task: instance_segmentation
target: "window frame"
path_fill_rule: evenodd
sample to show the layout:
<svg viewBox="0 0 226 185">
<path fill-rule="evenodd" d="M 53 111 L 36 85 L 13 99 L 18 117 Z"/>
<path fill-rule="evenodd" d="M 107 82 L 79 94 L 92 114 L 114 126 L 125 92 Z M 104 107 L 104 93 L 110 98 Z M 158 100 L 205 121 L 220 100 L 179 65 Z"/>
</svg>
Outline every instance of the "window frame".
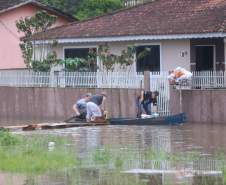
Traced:
<svg viewBox="0 0 226 185">
<path fill-rule="evenodd" d="M 163 63 L 162 65 L 162 43 L 160 42 L 150 42 L 152 43 L 148 42 L 147 43 L 143 42 L 145 43 L 138 43 L 134 44 L 135 47 L 144 46 L 159 46 L 160 52 L 160 68 L 159 72 L 161 72 L 163 68 L 162 67 Z M 134 54 L 135 62 L 137 62 L 137 56 L 136 58 L 137 54 L 137 53 Z M 136 67 L 136 72 L 137 70 L 137 65 Z"/>
<path fill-rule="evenodd" d="M 77 45 L 78 46 L 73 45 L 71 46 L 63 46 L 63 58 L 65 61 L 65 50 L 68 49 L 96 49 L 97 53 L 98 51 L 99 46 L 97 45 L 79 45 L 81 46 Z M 100 60 L 98 56 L 96 58 L 97 72 L 98 70 L 99 65 L 100 67 Z"/>
</svg>

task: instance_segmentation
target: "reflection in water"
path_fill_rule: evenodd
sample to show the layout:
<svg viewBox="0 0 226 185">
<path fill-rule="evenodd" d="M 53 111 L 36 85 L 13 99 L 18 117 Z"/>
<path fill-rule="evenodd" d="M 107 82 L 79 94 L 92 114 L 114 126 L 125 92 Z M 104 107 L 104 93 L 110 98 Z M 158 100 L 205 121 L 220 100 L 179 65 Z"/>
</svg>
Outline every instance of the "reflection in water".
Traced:
<svg viewBox="0 0 226 185">
<path fill-rule="evenodd" d="M 65 169 L 59 172 L 50 172 L 44 175 L 29 176 L 8 174 L 4 173 L 0 174 L 0 185 L 65 185 L 145 185 L 173 185 L 177 184 L 198 185 L 224 185 L 224 175 L 222 168 L 224 161 L 221 157 L 220 159 L 214 157 L 219 150 L 225 153 L 226 149 L 226 139 L 225 135 L 226 127 L 219 125 L 186 124 L 182 126 L 171 126 L 173 127 L 161 126 L 110 126 L 82 128 L 73 128 L 61 130 L 42 131 L 30 132 L 21 132 L 20 134 L 28 135 L 33 134 L 41 135 L 43 134 L 66 135 L 73 142 L 68 147 L 73 147 L 80 154 L 81 162 L 81 166 L 71 169 Z"/>
</svg>

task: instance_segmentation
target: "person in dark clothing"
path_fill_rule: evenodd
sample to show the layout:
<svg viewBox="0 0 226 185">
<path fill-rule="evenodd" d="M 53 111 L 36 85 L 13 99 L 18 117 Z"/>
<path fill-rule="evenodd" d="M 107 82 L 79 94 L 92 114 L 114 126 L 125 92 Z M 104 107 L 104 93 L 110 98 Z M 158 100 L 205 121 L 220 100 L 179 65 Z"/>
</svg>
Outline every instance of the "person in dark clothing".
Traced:
<svg viewBox="0 0 226 185">
<path fill-rule="evenodd" d="M 137 116 L 139 119 L 141 116 L 142 112 L 144 112 L 148 115 L 151 115 L 152 114 L 151 107 L 151 103 L 153 103 L 153 108 L 154 106 L 155 110 L 154 112 L 156 112 L 157 106 L 157 98 L 159 94 L 159 92 L 157 91 L 152 92 L 150 91 L 141 91 L 141 95 L 139 97 L 138 95 L 137 101 L 137 105 L 138 109 Z"/>
<path fill-rule="evenodd" d="M 101 106 L 106 96 L 106 95 L 101 94 L 99 95 L 95 95 L 91 97 L 90 101 L 94 103 L 99 106 Z"/>
</svg>

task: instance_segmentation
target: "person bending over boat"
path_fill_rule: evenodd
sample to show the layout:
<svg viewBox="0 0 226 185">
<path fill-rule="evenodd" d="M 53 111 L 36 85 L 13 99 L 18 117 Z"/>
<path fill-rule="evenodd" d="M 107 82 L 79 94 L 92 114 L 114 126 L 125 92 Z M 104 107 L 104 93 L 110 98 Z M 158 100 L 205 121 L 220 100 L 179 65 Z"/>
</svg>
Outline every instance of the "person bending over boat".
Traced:
<svg viewBox="0 0 226 185">
<path fill-rule="evenodd" d="M 84 97 L 76 102 L 77 103 L 73 105 L 73 109 L 75 113 L 76 117 L 77 118 L 86 120 L 84 119 L 86 119 L 87 109 L 87 102 L 89 102 L 92 96 L 92 94 L 90 93 L 86 93 Z"/>
<path fill-rule="evenodd" d="M 157 98 L 159 94 L 159 92 L 157 91 L 152 92 L 150 91 L 141 91 L 141 95 L 139 96 L 138 96 L 137 100 L 137 104 L 138 110 L 137 115 L 138 119 L 139 117 L 140 119 L 143 112 L 147 115 L 152 115 L 152 111 L 155 115 L 157 112 Z M 151 102 L 153 105 L 153 110 L 151 110 Z"/>
<path fill-rule="evenodd" d="M 87 113 L 86 118 L 87 122 L 105 122 L 106 120 L 104 114 L 104 112 L 102 108 L 103 104 L 107 97 L 106 93 L 104 92 L 100 93 L 102 94 L 92 96 L 90 100 L 87 104 Z"/>
</svg>

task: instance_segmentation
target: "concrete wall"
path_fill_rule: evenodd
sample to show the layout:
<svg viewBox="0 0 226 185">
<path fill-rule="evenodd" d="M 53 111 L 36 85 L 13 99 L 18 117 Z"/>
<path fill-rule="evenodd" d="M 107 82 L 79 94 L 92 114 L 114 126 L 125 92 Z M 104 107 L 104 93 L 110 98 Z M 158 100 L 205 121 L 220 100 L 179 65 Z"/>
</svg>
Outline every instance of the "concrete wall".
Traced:
<svg viewBox="0 0 226 185">
<path fill-rule="evenodd" d="M 26 5 L 21 7 L 20 7 L 4 13 L 0 15 L 0 65 L 0 69 L 21 68 L 22 68 L 26 67 L 24 63 L 24 60 L 19 46 L 20 40 L 20 39 L 23 35 L 24 34 L 18 33 L 16 26 L 16 20 L 19 20 L 20 18 L 32 16 L 38 11 L 41 9 L 31 5 Z M 54 26 L 57 26 L 62 25 L 68 23 L 68 21 L 64 18 L 58 17 L 58 18 Z"/>
<path fill-rule="evenodd" d="M 183 90 L 181 91 L 182 95 L 182 112 L 184 112 L 187 114 L 189 123 L 190 122 L 205 123 L 217 123 L 226 124 L 226 112 L 223 110 L 226 110 L 226 92 L 225 88 L 220 90 Z M 180 112 L 180 91 L 175 89 L 171 88 L 170 95 L 171 99 L 170 100 L 170 109 L 173 114 Z"/>
<path fill-rule="evenodd" d="M 49 121 L 56 121 L 61 122 L 66 119 L 73 115 L 72 107 L 76 100 L 86 93 L 88 92 L 97 93 L 103 91 L 103 89 L 89 89 L 67 88 L 27 88 L 5 87 L 0 87 L 0 125 L 16 125 L 28 123 L 37 123 Z M 120 116 L 131 117 L 136 117 L 136 109 L 135 98 L 139 91 L 140 90 L 126 89 L 105 89 L 108 95 L 108 97 L 105 106 L 106 110 L 108 110 L 111 116 L 116 117 Z"/>
<path fill-rule="evenodd" d="M 152 42 L 154 41 L 139 42 L 141 41 L 133 42 L 117 42 L 111 43 L 109 44 L 111 53 L 117 54 L 120 55 L 121 51 L 130 45 L 138 46 L 139 45 L 160 45 L 160 54 L 161 70 L 164 71 L 168 71 L 173 69 L 179 66 L 181 66 L 189 70 L 190 70 L 190 41 L 188 40 L 166 40 L 164 41 L 158 41 Z M 64 48 L 67 47 L 82 47 L 99 47 L 97 46 L 101 43 L 95 43 L 91 44 L 60 44 L 55 48 L 51 49 L 55 51 L 56 51 L 58 58 L 64 59 Z M 126 69 L 120 69 L 118 65 L 115 67 L 115 71 L 136 71 L 136 63 L 135 63 L 131 66 L 130 66 Z M 99 65 L 102 66 L 100 61 L 98 61 Z M 185 53 L 184 57 L 182 54 Z M 103 69 L 102 67 L 99 69 Z"/>
</svg>

